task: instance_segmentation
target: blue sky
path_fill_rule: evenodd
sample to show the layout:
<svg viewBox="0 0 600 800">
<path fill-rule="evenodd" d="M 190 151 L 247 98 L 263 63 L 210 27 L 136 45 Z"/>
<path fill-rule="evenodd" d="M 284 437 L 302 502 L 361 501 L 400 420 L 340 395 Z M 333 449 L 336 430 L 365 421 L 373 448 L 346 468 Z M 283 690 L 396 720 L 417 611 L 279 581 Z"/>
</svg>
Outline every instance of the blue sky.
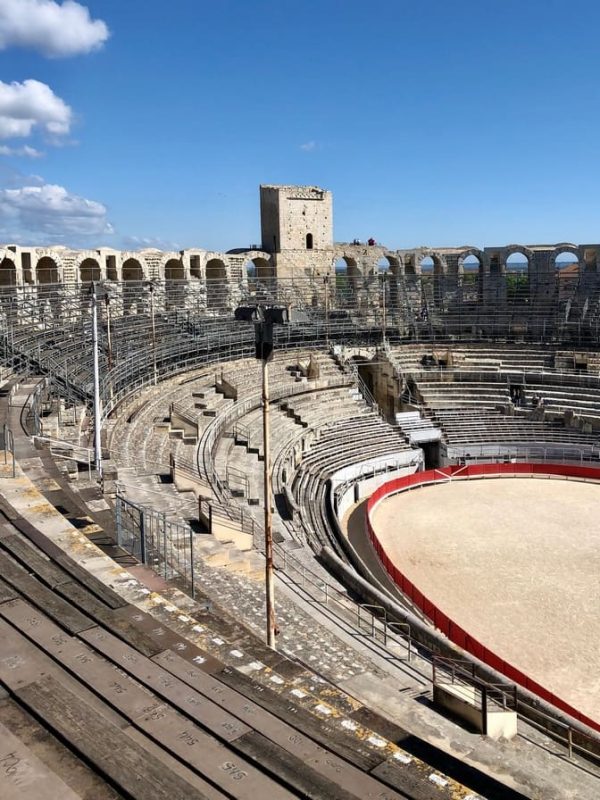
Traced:
<svg viewBox="0 0 600 800">
<path fill-rule="evenodd" d="M 597 41 L 600 5 L 579 0 L 432 0 L 418 3 L 401 0 L 197 0 L 81 0 L 80 4 L 46 0 L 0 0 L 0 241 L 140 248 L 146 245 L 227 249 L 259 241 L 258 184 L 263 183 L 317 184 L 334 191 L 335 240 L 374 237 L 392 247 L 599 240 L 600 72 Z"/>
</svg>

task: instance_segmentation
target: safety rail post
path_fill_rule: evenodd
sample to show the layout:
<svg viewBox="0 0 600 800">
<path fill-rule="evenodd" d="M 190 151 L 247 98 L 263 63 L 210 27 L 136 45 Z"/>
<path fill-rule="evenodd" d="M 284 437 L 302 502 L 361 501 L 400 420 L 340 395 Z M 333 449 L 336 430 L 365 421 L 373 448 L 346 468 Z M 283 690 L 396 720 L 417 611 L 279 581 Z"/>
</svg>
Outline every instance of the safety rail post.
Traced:
<svg viewBox="0 0 600 800">
<path fill-rule="evenodd" d="M 145 512 L 140 509 L 140 555 L 142 564 L 147 564 L 147 552 L 146 529 L 146 519 Z"/>
<path fill-rule="evenodd" d="M 189 536 L 190 546 L 190 571 L 191 593 L 192 599 L 195 599 L 195 576 L 194 553 L 194 531 L 190 528 Z"/>
<path fill-rule="evenodd" d="M 164 577 L 166 581 L 168 576 L 167 568 L 168 564 L 167 551 L 167 527 L 166 514 L 163 512 L 162 517 L 163 526 L 162 524 L 163 539 L 164 549 L 163 548 L 164 571 Z M 160 537 L 160 527 L 157 532 L 158 536 Z M 159 539 L 159 546 L 160 544 L 160 538 Z"/>
</svg>

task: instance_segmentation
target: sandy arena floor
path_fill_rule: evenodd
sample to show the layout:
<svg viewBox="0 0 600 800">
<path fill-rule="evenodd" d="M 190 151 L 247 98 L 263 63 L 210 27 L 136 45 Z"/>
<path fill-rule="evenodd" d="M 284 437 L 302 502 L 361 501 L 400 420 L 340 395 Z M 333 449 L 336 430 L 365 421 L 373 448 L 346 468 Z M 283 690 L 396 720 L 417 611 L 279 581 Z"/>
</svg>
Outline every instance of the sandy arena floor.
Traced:
<svg viewBox="0 0 600 800">
<path fill-rule="evenodd" d="M 526 478 L 505 478 L 453 482 L 412 491 L 381 501 L 372 515 L 378 536 L 390 557 L 433 603 L 490 649 L 590 717 L 600 721 L 600 485 L 572 481 Z"/>
</svg>

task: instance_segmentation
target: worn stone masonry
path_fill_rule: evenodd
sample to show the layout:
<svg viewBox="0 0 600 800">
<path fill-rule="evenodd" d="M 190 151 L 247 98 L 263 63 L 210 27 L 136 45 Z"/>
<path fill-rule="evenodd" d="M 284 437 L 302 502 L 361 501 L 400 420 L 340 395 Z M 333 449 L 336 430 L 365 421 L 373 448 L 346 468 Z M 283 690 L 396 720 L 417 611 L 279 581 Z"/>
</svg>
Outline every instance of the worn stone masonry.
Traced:
<svg viewBox="0 0 600 800">
<path fill-rule="evenodd" d="M 380 244 L 334 243 L 332 193 L 319 187 L 262 185 L 260 189 L 260 205 L 262 245 L 233 249 L 225 253 L 192 248 L 176 252 L 164 252 L 154 249 L 123 251 L 106 248 L 74 250 L 61 246 L 42 248 L 10 244 L 0 245 L 0 289 L 59 283 L 85 284 L 93 280 L 124 282 L 187 282 L 194 291 L 210 295 L 212 287 L 229 287 L 231 298 L 251 280 L 311 278 L 318 281 L 344 272 L 351 287 L 374 275 L 386 272 L 393 282 L 404 276 L 433 275 L 444 291 L 453 289 L 461 277 L 468 273 L 477 277 L 477 298 L 487 303 L 502 302 L 506 297 L 506 275 L 511 269 L 509 259 L 516 254 L 526 263 L 530 297 L 544 301 L 557 292 L 559 274 L 556 258 L 563 253 L 570 253 L 577 259 L 580 288 L 591 291 L 598 287 L 600 244 L 574 244 L 570 243 L 525 245 L 515 244 L 480 248 L 468 246 L 435 248 L 424 247 L 391 250 Z"/>
</svg>

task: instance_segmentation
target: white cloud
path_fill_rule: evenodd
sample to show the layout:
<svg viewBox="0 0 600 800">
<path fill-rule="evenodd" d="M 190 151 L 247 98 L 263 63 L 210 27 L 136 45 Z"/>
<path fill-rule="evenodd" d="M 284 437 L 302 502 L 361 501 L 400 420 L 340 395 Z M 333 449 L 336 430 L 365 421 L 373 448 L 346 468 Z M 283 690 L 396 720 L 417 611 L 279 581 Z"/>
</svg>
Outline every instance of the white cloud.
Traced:
<svg viewBox="0 0 600 800">
<path fill-rule="evenodd" d="M 39 158 L 45 154 L 29 145 L 22 146 L 24 147 L 15 148 L 4 145 L 0 145 L 0 156 L 10 156 L 34 158 Z"/>
<path fill-rule="evenodd" d="M 45 184 L 0 189 L 0 218 L 2 222 L 1 232 L 6 239 L 6 230 L 14 234 L 9 238 L 16 239 L 14 232 L 18 231 L 18 238 L 31 241 L 49 237 L 74 243 L 84 237 L 96 237 L 114 233 L 113 228 L 107 220 L 107 208 L 101 203 L 69 193 L 62 185 Z"/>
<path fill-rule="evenodd" d="M 311 140 L 307 142 L 300 145 L 300 150 L 301 150 L 305 152 L 309 152 L 314 151 L 317 147 L 317 142 L 313 140 Z"/>
<path fill-rule="evenodd" d="M 46 56 L 55 57 L 71 56 L 99 49 L 109 37 L 108 26 L 101 20 L 92 20 L 88 8 L 72 0 L 66 0 L 61 4 L 53 0 L 0 0 L 0 50 L 10 47 L 25 47 L 37 50 Z"/>
<path fill-rule="evenodd" d="M 22 83 L 14 82 L 9 84 L 0 81 L 0 139 L 29 137 L 35 129 L 40 129 L 52 137 L 66 136 L 70 131 L 73 117 L 72 109 L 45 84 L 37 80 L 29 79 Z"/>
</svg>

